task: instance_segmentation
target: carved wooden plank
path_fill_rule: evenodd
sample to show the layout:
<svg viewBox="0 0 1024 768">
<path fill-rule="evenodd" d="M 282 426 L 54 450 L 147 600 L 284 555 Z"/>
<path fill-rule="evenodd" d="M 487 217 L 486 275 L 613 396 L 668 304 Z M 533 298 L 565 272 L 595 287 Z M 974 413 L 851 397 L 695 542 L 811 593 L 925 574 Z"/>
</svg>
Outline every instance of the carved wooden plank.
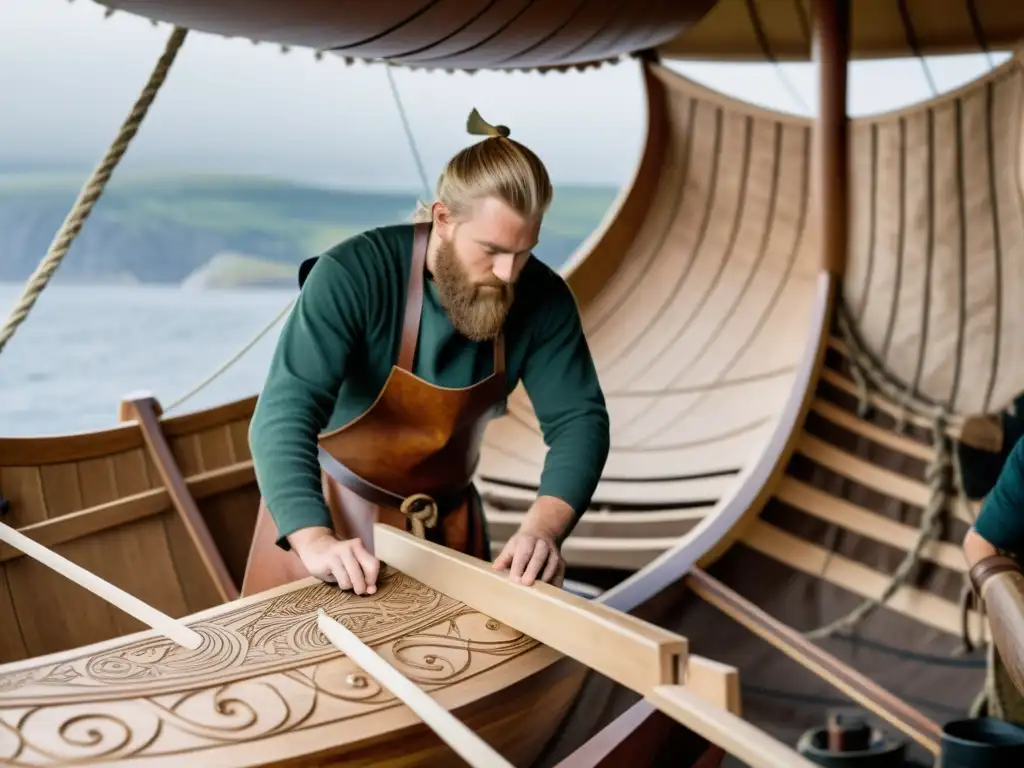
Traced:
<svg viewBox="0 0 1024 768">
<path fill-rule="evenodd" d="M 317 618 L 318 627 L 332 643 L 384 687 L 388 689 L 435 731 L 455 752 L 475 768 L 513 768 L 511 764 L 486 742 L 421 689 L 362 642 L 357 636 L 319 608 Z"/>
<path fill-rule="evenodd" d="M 677 682 L 687 655 L 687 644 L 685 638 L 644 621 L 540 582 L 528 588 L 510 581 L 504 573 L 496 571 L 483 561 L 421 539 L 391 526 L 376 524 L 374 528 L 374 547 L 379 559 L 409 576 L 518 630 L 643 695 L 658 685 Z"/>
<path fill-rule="evenodd" d="M 175 461 L 158 421 L 159 407 L 154 398 L 146 395 L 125 400 L 121 405 L 121 421 L 135 419 L 139 423 L 146 445 L 171 498 L 211 577 L 222 600 L 226 602 L 238 598 L 239 590 L 230 574 L 222 557 Z"/>
</svg>

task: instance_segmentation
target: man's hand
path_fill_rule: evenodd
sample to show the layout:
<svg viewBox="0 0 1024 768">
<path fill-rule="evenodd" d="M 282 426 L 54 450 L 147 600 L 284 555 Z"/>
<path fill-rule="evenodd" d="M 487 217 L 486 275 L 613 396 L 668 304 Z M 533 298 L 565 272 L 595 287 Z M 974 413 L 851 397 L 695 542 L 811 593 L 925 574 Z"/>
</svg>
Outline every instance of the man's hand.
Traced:
<svg viewBox="0 0 1024 768">
<path fill-rule="evenodd" d="M 537 579 L 560 587 L 564 578 L 565 564 L 553 536 L 539 532 L 521 529 L 510 538 L 492 566 L 496 570 L 509 570 L 511 579 L 527 586 L 531 585 Z"/>
<path fill-rule="evenodd" d="M 359 538 L 340 540 L 327 528 L 310 528 L 297 531 L 288 537 L 293 550 L 311 575 L 327 582 L 335 582 L 343 590 L 351 590 L 359 595 L 375 593 L 380 564 L 376 557 L 368 552 Z"/>
<path fill-rule="evenodd" d="M 507 542 L 492 566 L 494 570 L 508 570 L 511 579 L 529 587 L 536 579 L 561 587 L 565 572 L 565 563 L 555 540 L 573 518 L 573 510 L 561 500 L 550 497 L 540 497 L 527 514 L 519 529 Z"/>
</svg>

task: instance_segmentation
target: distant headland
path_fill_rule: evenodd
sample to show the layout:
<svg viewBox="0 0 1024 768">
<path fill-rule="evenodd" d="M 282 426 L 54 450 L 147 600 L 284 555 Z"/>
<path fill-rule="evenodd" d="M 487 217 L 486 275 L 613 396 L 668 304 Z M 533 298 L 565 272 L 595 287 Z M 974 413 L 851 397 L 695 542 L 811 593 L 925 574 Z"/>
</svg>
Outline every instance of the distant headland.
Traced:
<svg viewBox="0 0 1024 768">
<path fill-rule="evenodd" d="M 219 175 L 117 173 L 90 216 L 54 278 L 55 283 L 131 283 L 176 284 L 191 288 L 296 287 L 296 267 L 301 261 L 364 229 L 408 220 L 417 199 L 416 192 L 387 192 L 323 188 L 273 178 Z M 4 242 L 4 258 L 0 260 L 0 283 L 25 280 L 35 268 L 74 201 L 85 176 L 52 172 L 0 173 L 0 242 Z M 546 218 L 536 256 L 559 268 L 602 220 L 619 191 L 613 186 L 556 185 L 554 204 Z"/>
</svg>

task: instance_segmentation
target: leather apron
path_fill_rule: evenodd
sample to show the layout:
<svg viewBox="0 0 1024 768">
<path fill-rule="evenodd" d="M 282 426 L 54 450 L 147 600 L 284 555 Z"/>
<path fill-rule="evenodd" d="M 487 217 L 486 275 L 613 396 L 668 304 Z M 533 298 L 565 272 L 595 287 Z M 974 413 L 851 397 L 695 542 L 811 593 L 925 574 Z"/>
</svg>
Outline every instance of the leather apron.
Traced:
<svg viewBox="0 0 1024 768">
<path fill-rule="evenodd" d="M 448 388 L 432 385 L 412 373 L 422 308 L 426 254 L 431 224 L 416 224 L 399 356 L 376 400 L 368 410 L 348 423 L 318 437 L 322 485 L 336 534 L 343 539 L 360 537 L 369 551 L 373 551 L 372 525 L 376 522 L 393 525 L 435 542 L 489 561 L 489 544 L 481 501 L 471 481 L 478 463 L 483 434 L 489 420 L 506 414 L 507 401 L 504 336 L 499 334 L 493 341 L 493 373 L 478 384 L 462 388 Z M 278 531 L 265 501 L 261 500 L 241 593 L 244 597 L 310 576 L 296 554 L 276 546 Z"/>
</svg>

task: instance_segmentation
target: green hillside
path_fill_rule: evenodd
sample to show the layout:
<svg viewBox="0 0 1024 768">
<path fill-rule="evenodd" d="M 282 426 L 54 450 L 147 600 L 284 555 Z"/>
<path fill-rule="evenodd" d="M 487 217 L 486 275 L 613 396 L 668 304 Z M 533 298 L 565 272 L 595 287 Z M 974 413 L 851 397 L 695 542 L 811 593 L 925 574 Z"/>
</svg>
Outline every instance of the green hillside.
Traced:
<svg viewBox="0 0 1024 768">
<path fill-rule="evenodd" d="M 406 221 L 416 203 L 416 193 L 365 192 L 319 188 L 270 178 L 190 175 L 117 174 L 98 203 L 54 280 L 62 281 L 180 283 L 219 256 L 214 266 L 229 262 L 231 278 L 219 275 L 218 284 L 282 281 L 300 261 L 365 228 Z M 24 280 L 34 269 L 76 197 L 83 177 L 57 174 L 0 174 L 0 234 L 6 250 L 0 262 L 0 281 Z M 537 256 L 553 266 L 560 266 L 601 221 L 618 192 L 613 187 L 556 186 L 555 201 L 543 227 Z"/>
</svg>

